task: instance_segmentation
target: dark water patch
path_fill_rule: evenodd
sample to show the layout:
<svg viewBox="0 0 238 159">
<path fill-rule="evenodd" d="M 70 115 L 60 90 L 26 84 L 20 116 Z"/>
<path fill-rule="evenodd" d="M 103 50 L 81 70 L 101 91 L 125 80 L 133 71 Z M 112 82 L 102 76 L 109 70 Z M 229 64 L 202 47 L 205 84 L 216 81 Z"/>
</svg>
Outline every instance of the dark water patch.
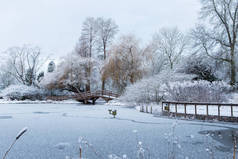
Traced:
<svg viewBox="0 0 238 159">
<path fill-rule="evenodd" d="M 220 146 L 215 146 L 216 149 L 222 152 L 231 152 L 233 150 L 229 147 L 222 146 L 218 145 Z"/>
<path fill-rule="evenodd" d="M 199 133 L 203 135 L 205 135 L 218 142 L 223 146 L 215 146 L 217 150 L 225 152 L 232 151 L 234 147 L 234 143 L 235 144 L 237 145 L 238 137 L 238 129 L 224 129 L 220 130 L 212 130 L 200 131 Z"/>
<path fill-rule="evenodd" d="M 12 119 L 14 117 L 10 116 L 0 116 L 0 119 Z"/>
<path fill-rule="evenodd" d="M 43 112 L 40 111 L 36 112 L 32 112 L 35 114 L 50 114 L 50 112 Z"/>
<path fill-rule="evenodd" d="M 66 143 L 62 142 L 64 143 L 59 143 L 54 146 L 56 148 L 60 150 L 63 150 L 70 146 L 70 143 L 64 142 Z"/>
<path fill-rule="evenodd" d="M 195 141 L 197 142 L 192 142 L 193 145 L 203 145 L 204 143 L 205 142 Z"/>
</svg>

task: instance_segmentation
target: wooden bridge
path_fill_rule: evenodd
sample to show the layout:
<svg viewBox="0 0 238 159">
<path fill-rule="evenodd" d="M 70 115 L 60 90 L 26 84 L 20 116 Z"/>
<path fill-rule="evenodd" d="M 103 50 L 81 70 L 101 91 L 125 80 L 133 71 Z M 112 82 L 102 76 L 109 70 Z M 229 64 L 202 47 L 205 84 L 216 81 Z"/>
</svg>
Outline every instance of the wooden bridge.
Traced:
<svg viewBox="0 0 238 159">
<path fill-rule="evenodd" d="M 95 104 L 96 100 L 98 100 L 100 98 L 104 99 L 107 102 L 114 99 L 119 97 L 119 94 L 115 93 L 114 93 L 111 91 L 104 90 L 100 90 L 100 91 L 91 92 L 87 91 L 89 92 L 84 92 L 78 93 L 74 95 L 66 96 L 51 96 L 47 97 L 47 99 L 59 101 L 65 100 L 72 99 L 76 100 L 85 104 L 91 104 L 89 103 Z"/>
</svg>

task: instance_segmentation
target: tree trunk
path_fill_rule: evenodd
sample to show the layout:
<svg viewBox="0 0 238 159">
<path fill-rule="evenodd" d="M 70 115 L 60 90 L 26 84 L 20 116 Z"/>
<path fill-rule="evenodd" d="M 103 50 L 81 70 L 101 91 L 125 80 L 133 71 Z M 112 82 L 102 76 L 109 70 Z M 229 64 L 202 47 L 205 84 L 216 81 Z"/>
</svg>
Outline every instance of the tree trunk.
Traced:
<svg viewBox="0 0 238 159">
<path fill-rule="evenodd" d="M 106 80 L 102 79 L 102 90 L 105 90 L 105 81 Z"/>
<path fill-rule="evenodd" d="M 236 83 L 236 66 L 234 54 L 234 49 L 231 49 L 231 64 L 230 62 L 231 66 L 231 72 L 230 77 L 231 75 L 230 79 L 231 78 L 230 84 L 233 85 L 237 84 Z"/>
<path fill-rule="evenodd" d="M 86 92 L 88 92 L 89 90 L 89 93 L 91 88 L 90 87 L 90 80 L 88 80 L 86 86 Z"/>
<path fill-rule="evenodd" d="M 104 56 L 104 62 L 106 59 L 106 46 L 105 42 L 103 46 Z M 105 79 L 103 77 L 102 82 L 102 90 L 105 90 Z"/>
</svg>

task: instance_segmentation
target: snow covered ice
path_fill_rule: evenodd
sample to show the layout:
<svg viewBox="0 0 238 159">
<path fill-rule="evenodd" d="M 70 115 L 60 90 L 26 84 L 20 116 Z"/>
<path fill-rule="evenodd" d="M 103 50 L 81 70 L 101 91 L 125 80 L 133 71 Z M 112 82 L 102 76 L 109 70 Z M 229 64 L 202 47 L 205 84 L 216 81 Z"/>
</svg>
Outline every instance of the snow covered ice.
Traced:
<svg viewBox="0 0 238 159">
<path fill-rule="evenodd" d="M 139 156 L 150 156 L 151 159 L 164 158 L 168 158 L 168 154 L 175 154 L 176 158 L 209 158 L 211 155 L 210 151 L 212 146 L 212 151 L 215 158 L 220 158 L 231 157 L 233 144 L 229 137 L 229 132 L 233 130 L 238 131 L 238 125 L 230 123 L 210 123 L 199 121 L 192 121 L 169 119 L 162 117 L 154 117 L 153 115 L 141 113 L 133 108 L 104 105 L 87 106 L 79 104 L 2 104 L 0 107 L 0 116 L 11 116 L 11 118 L 0 118 L 0 125 L 1 129 L 0 140 L 0 156 L 3 156 L 11 141 L 16 137 L 16 133 L 24 127 L 28 127 L 27 133 L 22 136 L 9 154 L 8 158 L 15 159 L 23 158 L 26 159 L 65 159 L 67 156 L 71 158 L 78 158 L 79 154 L 79 147 L 82 146 L 82 150 L 83 158 L 95 159 L 97 158 L 91 149 L 79 143 L 79 138 L 82 142 L 82 138 L 92 145 L 97 152 L 106 159 L 113 156 L 126 157 L 132 159 L 138 157 L 138 148 L 146 154 L 142 154 L 140 150 Z M 109 108 L 117 109 L 118 113 L 115 119 L 107 112 Z M 47 113 L 34 113 L 36 112 L 49 112 Z"/>
</svg>

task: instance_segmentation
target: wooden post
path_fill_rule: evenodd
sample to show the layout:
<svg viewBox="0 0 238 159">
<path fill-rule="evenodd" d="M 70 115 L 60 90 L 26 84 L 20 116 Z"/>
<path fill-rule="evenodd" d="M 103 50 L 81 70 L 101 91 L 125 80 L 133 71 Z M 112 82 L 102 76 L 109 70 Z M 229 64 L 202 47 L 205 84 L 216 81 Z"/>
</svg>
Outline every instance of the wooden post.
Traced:
<svg viewBox="0 0 238 159">
<path fill-rule="evenodd" d="M 146 113 L 148 113 L 148 106 L 146 106 Z"/>
<path fill-rule="evenodd" d="M 187 104 L 184 104 L 184 106 L 185 118 L 187 115 Z"/>
<path fill-rule="evenodd" d="M 144 106 L 142 104 L 142 112 L 144 112 Z"/>
<path fill-rule="evenodd" d="M 231 117 L 233 117 L 233 106 L 231 104 Z"/>
<path fill-rule="evenodd" d="M 175 113 L 177 116 L 177 102 L 175 105 Z"/>
<path fill-rule="evenodd" d="M 236 137 L 233 133 L 232 138 L 233 136 L 233 159 L 236 159 L 236 154 L 237 144 Z"/>
<path fill-rule="evenodd" d="M 195 117 L 197 117 L 197 105 L 195 103 Z"/>
<path fill-rule="evenodd" d="M 152 106 L 151 105 L 150 113 L 153 114 Z"/>
<path fill-rule="evenodd" d="M 170 114 L 170 103 L 168 103 L 168 117 Z"/>
<path fill-rule="evenodd" d="M 82 150 L 80 146 L 80 159 L 82 159 Z"/>
<path fill-rule="evenodd" d="M 222 105 L 218 105 L 218 117 L 220 121 L 220 106 Z"/>
<path fill-rule="evenodd" d="M 209 112 L 208 105 L 206 105 L 206 110 L 207 118 L 209 116 Z"/>
<path fill-rule="evenodd" d="M 163 112 L 163 101 L 162 103 L 162 114 Z"/>
</svg>

